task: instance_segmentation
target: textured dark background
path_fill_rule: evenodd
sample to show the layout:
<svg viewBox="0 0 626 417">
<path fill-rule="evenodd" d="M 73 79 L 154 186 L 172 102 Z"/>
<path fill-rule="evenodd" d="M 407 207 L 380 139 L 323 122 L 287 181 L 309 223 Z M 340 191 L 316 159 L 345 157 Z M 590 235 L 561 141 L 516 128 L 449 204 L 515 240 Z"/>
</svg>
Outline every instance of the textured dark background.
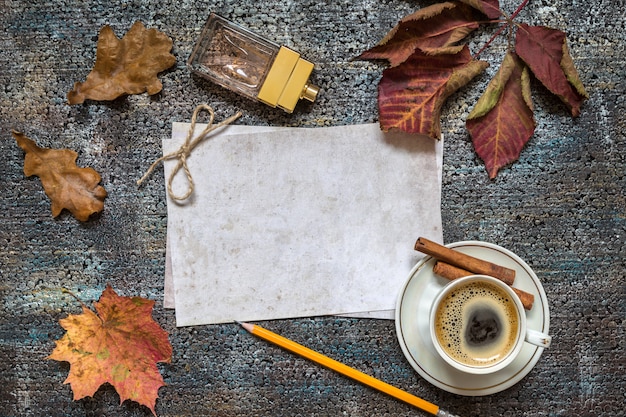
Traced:
<svg viewBox="0 0 626 417">
<path fill-rule="evenodd" d="M 169 137 L 173 121 L 188 121 L 195 105 L 206 102 L 217 108 L 218 120 L 241 108 L 245 114 L 237 123 L 251 125 L 326 126 L 377 122 L 376 88 L 383 66 L 350 59 L 375 43 L 402 17 L 432 2 L 395 0 L 199 1 L 32 1 L 0 0 L 0 156 L 0 416 L 149 416 L 149 410 L 130 401 L 122 404 L 111 386 L 102 387 L 94 397 L 73 402 L 70 387 L 63 384 L 69 365 L 45 359 L 64 332 L 57 320 L 81 309 L 75 300 L 59 291 L 65 286 L 86 302 L 97 299 L 108 282 L 122 295 L 138 295 L 156 300 L 154 318 L 169 332 L 174 351 L 172 363 L 158 365 L 168 385 L 160 390 L 156 409 L 159 416 L 403 416 L 423 414 L 409 406 L 364 387 L 248 335 L 234 325 L 175 328 L 174 312 L 162 308 L 166 228 L 165 188 L 161 167 L 142 189 L 134 183 L 161 152 L 161 139 Z M 571 53 L 590 95 L 579 118 L 573 121 L 561 104 L 533 82 L 538 129 L 516 163 L 502 171 L 496 180 L 489 180 L 464 128 L 464 120 L 505 51 L 506 39 L 498 40 L 481 56 L 492 64 L 488 71 L 449 99 L 442 116 L 445 139 L 442 208 L 445 241 L 480 240 L 496 243 L 517 253 L 537 272 L 549 297 L 554 347 L 545 352 L 532 372 L 514 387 L 494 395 L 482 397 L 455 396 L 432 386 L 414 372 L 399 349 L 393 322 L 329 317 L 268 322 L 263 325 L 464 416 L 624 416 L 626 377 L 624 349 L 626 229 L 626 159 L 624 80 L 626 73 L 624 0 L 531 0 L 518 20 L 558 28 L 567 32 Z M 317 64 L 314 79 L 323 90 L 316 104 L 302 105 L 290 116 L 248 101 L 191 76 L 184 64 L 209 12 L 215 11 L 298 51 Z M 121 37 L 136 19 L 171 36 L 178 64 L 159 76 L 165 87 L 157 96 L 137 95 L 105 103 L 88 102 L 71 108 L 64 99 L 75 81 L 83 81 L 93 66 L 98 31 L 107 23 Z M 21 130 L 43 147 L 76 149 L 80 165 L 96 168 L 109 194 L 103 214 L 84 224 L 65 212 L 54 220 L 38 177 L 23 177 L 23 153 L 9 134 L 11 129 Z M 474 52 L 494 33 L 486 27 L 471 36 Z M 504 9 L 511 13 L 519 3 L 501 0 Z"/>
</svg>

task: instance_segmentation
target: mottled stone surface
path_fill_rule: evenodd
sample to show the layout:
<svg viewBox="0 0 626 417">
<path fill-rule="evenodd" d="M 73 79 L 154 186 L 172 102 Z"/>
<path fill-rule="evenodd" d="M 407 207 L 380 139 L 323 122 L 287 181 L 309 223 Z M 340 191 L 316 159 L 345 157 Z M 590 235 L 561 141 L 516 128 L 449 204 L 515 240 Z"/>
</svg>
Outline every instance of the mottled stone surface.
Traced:
<svg viewBox="0 0 626 417">
<path fill-rule="evenodd" d="M 399 18 L 431 2 L 390 0 L 288 1 L 146 1 L 1 0 L 0 5 L 0 151 L 0 416 L 149 416 L 149 410 L 132 402 L 120 403 L 111 386 L 102 387 L 93 398 L 73 402 L 70 387 L 62 384 L 70 366 L 45 359 L 64 332 L 57 320 L 81 309 L 75 300 L 59 291 L 64 286 L 85 301 L 97 299 L 108 282 L 122 295 L 139 295 L 157 300 L 153 317 L 170 333 L 174 351 L 173 363 L 158 365 L 168 385 L 160 390 L 156 409 L 159 416 L 415 416 L 420 412 L 248 335 L 234 325 L 175 328 L 174 312 L 162 308 L 166 228 L 165 188 L 161 167 L 142 189 L 134 183 L 161 152 L 161 140 L 170 135 L 172 121 L 188 121 L 194 106 L 205 101 L 215 106 L 220 119 L 240 108 L 245 114 L 237 123 L 252 125 L 323 126 L 377 122 L 376 87 L 383 67 L 376 63 L 352 61 L 353 56 L 376 43 Z M 451 97 L 442 114 L 445 143 L 442 207 L 445 242 L 473 239 L 496 243 L 517 253 L 533 267 L 544 284 L 550 304 L 554 344 L 529 375 L 511 389 L 487 397 L 464 397 L 446 393 L 423 380 L 407 363 L 396 340 L 393 322 L 329 317 L 268 322 L 265 326 L 464 416 L 624 416 L 626 377 L 624 345 L 626 246 L 625 32 L 624 0 L 530 1 L 519 20 L 558 28 L 567 32 L 571 53 L 590 95 L 579 118 L 573 121 L 559 101 L 533 82 L 538 129 L 518 161 L 490 181 L 464 128 L 464 121 L 506 48 L 506 39 L 498 40 L 481 56 L 492 64 L 485 74 Z M 300 106 L 292 116 L 255 104 L 191 76 L 184 64 L 211 9 L 294 49 L 317 63 L 314 80 L 323 90 L 316 104 Z M 121 37 L 137 19 L 173 37 L 177 66 L 161 74 L 164 90 L 155 96 L 140 95 L 70 107 L 64 99 L 75 81 L 83 81 L 94 64 L 97 33 L 107 23 Z M 23 154 L 9 134 L 11 129 L 21 130 L 42 146 L 77 150 L 79 164 L 97 169 L 109 194 L 103 214 L 82 224 L 66 213 L 53 220 L 40 180 L 23 176 Z M 472 50 L 477 50 L 494 32 L 486 27 L 472 36 Z M 510 14 L 518 4 L 504 1 L 503 6 Z"/>
</svg>

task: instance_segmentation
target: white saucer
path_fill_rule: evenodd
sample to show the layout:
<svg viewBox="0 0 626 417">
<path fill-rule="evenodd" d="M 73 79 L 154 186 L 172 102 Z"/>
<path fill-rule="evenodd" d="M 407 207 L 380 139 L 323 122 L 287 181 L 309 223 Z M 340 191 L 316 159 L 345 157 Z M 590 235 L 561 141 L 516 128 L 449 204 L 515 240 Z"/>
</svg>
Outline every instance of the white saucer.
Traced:
<svg viewBox="0 0 626 417">
<path fill-rule="evenodd" d="M 435 296 L 448 281 L 434 274 L 432 270 L 435 260 L 427 255 L 413 269 L 399 296 L 396 311 L 396 327 L 399 343 L 407 359 L 416 371 L 425 379 L 434 385 L 451 393 L 469 396 L 489 395 L 507 389 L 518 382 L 531 371 L 543 352 L 543 348 L 526 343 L 518 357 L 507 367 L 489 375 L 468 375 L 453 368 L 437 355 L 431 339 L 428 324 L 430 308 Z M 513 286 L 533 294 L 535 298 L 533 308 L 526 312 L 528 327 L 545 333 L 549 333 L 549 310 L 545 292 L 537 276 L 525 262 L 512 252 L 494 244 L 475 241 L 465 241 L 445 245 L 458 251 L 516 270 L 516 278 Z"/>
</svg>

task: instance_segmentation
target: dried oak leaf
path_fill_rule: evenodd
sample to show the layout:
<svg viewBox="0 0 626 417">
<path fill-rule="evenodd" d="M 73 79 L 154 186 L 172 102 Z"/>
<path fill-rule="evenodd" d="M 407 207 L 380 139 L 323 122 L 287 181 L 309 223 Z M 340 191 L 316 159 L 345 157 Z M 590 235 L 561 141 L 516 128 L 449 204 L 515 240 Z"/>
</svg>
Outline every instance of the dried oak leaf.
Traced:
<svg viewBox="0 0 626 417">
<path fill-rule="evenodd" d="M 79 221 L 87 221 L 91 215 L 102 211 L 104 207 L 104 200 L 107 194 L 104 188 L 98 185 L 101 179 L 100 175 L 92 168 L 80 168 L 76 166 L 77 153 L 71 150 L 65 149 L 60 150 L 43 148 L 38 147 L 33 141 L 20 132 L 12 131 L 12 134 L 20 147 L 25 151 L 24 172 L 26 176 L 35 175 L 39 177 L 46 193 L 51 201 L 51 208 L 53 217 L 58 216 L 64 208 L 69 210 Z"/>
<path fill-rule="evenodd" d="M 455 53 L 463 48 L 455 45 L 479 26 L 473 15 L 472 8 L 460 2 L 446 2 L 435 4 L 421 9 L 414 13 L 404 18 L 380 41 L 378 45 L 362 53 L 356 59 L 371 60 L 382 59 L 388 61 L 391 66 L 396 66 L 408 59 L 413 53 L 417 47 L 427 53 Z"/>
<path fill-rule="evenodd" d="M 534 74 L 549 91 L 558 96 L 569 109 L 573 117 L 578 117 L 582 103 L 588 96 L 575 68 L 567 46 L 565 33 L 559 30 L 541 26 L 530 26 L 526 24 L 520 24 L 516 36 L 516 52 L 524 61 Z"/>
<path fill-rule="evenodd" d="M 494 19 L 498 18 L 501 14 L 499 7 L 499 0 L 459 0 L 475 8 L 480 11 L 484 14 L 490 19 Z"/>
<path fill-rule="evenodd" d="M 508 164 L 518 159 L 521 151 L 534 132 L 535 127 L 528 69 L 520 59 L 513 53 L 507 53 L 500 68 L 466 120 L 466 126 L 471 135 L 475 150 L 484 162 L 490 178 L 495 178 L 499 169 Z"/>
<path fill-rule="evenodd" d="M 175 64 L 176 58 L 170 53 L 173 44 L 172 40 L 166 35 L 154 29 L 146 29 L 142 23 L 137 21 L 120 41 L 109 26 L 105 26 L 101 29 L 98 40 L 95 65 L 84 83 L 77 82 L 68 94 L 68 101 L 70 105 L 83 103 L 86 99 L 97 100 L 113 100 L 123 95 L 130 94 L 139 94 L 145 92 L 151 95 L 160 92 L 163 85 L 156 75 Z"/>
<path fill-rule="evenodd" d="M 404 62 L 398 66 L 386 69 L 379 84 L 378 101 L 380 125 L 383 131 L 397 129 L 410 133 L 420 133 L 436 139 L 440 139 L 440 117 L 441 109 L 446 99 L 453 93 L 466 84 L 488 66 L 486 62 L 474 60 L 471 56 L 468 46 L 466 44 L 458 53 L 452 54 L 430 55 L 425 53 L 418 49 Z"/>
<path fill-rule="evenodd" d="M 100 386 L 105 383 L 111 384 L 119 394 L 121 403 L 128 399 L 135 401 L 149 408 L 155 416 L 155 406 L 159 388 L 165 385 L 156 365 L 157 362 L 171 362 L 172 348 L 168 340 L 168 335 L 151 317 L 154 302 L 140 297 L 119 297 L 108 284 L 99 301 L 94 303 L 96 313 L 83 304 L 82 314 L 69 316 L 59 321 L 61 325 L 67 332 L 60 340 L 56 341 L 56 346 L 48 359 L 70 362 L 70 372 L 64 383 L 70 383 L 76 401 L 87 396 L 93 396 Z"/>
</svg>

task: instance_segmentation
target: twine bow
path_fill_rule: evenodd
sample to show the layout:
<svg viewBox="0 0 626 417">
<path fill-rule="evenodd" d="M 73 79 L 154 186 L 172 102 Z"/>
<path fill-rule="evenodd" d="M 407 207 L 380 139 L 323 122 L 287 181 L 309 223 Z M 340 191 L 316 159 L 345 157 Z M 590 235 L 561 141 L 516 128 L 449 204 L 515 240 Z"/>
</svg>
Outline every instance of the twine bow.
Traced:
<svg viewBox="0 0 626 417">
<path fill-rule="evenodd" d="M 178 159 L 178 163 L 172 171 L 168 180 L 167 187 L 168 192 L 171 198 L 175 200 L 180 201 L 187 199 L 194 191 L 194 184 L 193 179 L 187 164 L 187 159 L 190 155 L 193 149 L 212 132 L 222 127 L 230 124 L 242 115 L 241 111 L 217 124 L 213 124 L 215 114 L 213 110 L 209 105 L 201 104 L 196 107 L 193 113 L 189 130 L 184 144 L 176 151 L 161 157 L 154 161 L 144 175 L 137 182 L 138 186 L 142 184 L 160 162 L 171 159 Z M 177 195 L 173 193 L 172 186 L 173 180 L 182 167 L 186 175 L 188 183 L 188 187 L 187 192 L 183 195 Z M 203 109 L 210 114 L 210 118 L 206 128 L 192 140 L 198 115 Z"/>
</svg>

